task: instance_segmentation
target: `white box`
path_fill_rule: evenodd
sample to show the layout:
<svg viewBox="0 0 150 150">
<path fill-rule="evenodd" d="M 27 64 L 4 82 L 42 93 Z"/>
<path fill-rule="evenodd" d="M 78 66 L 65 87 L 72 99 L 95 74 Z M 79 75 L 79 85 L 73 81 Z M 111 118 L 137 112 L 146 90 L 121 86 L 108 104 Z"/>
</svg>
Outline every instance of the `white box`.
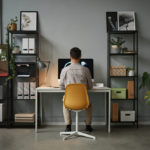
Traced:
<svg viewBox="0 0 150 150">
<path fill-rule="evenodd" d="M 5 119 L 5 104 L 1 103 L 0 106 L 0 122 L 3 122 Z"/>
<path fill-rule="evenodd" d="M 29 99 L 29 82 L 24 82 L 24 99 Z"/>
<path fill-rule="evenodd" d="M 123 122 L 134 122 L 135 120 L 135 111 L 120 111 L 120 121 Z"/>
<path fill-rule="evenodd" d="M 23 82 L 18 82 L 17 85 L 17 99 L 23 99 Z"/>
<path fill-rule="evenodd" d="M 23 54 L 27 54 L 28 52 L 29 42 L 28 44 L 29 40 L 28 38 L 22 38 L 22 52 Z"/>
<path fill-rule="evenodd" d="M 30 99 L 35 99 L 35 94 L 36 86 L 36 82 L 30 82 Z"/>
<path fill-rule="evenodd" d="M 30 50 L 28 50 L 30 54 L 34 54 L 35 52 L 35 38 L 29 38 L 29 48 L 28 49 Z"/>
</svg>

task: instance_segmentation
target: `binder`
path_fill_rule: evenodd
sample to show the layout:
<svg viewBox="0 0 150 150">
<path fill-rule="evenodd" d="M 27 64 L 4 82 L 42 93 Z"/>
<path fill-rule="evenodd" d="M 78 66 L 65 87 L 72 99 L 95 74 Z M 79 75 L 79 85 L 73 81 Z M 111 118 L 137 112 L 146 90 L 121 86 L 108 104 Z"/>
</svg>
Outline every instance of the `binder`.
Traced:
<svg viewBox="0 0 150 150">
<path fill-rule="evenodd" d="M 30 99 L 35 99 L 35 94 L 36 86 L 36 82 L 30 82 Z"/>
<path fill-rule="evenodd" d="M 22 52 L 23 54 L 27 54 L 28 52 L 28 43 L 29 45 L 28 41 L 29 43 L 28 38 L 23 38 L 22 41 Z"/>
<path fill-rule="evenodd" d="M 134 88 L 134 81 L 128 81 L 127 87 L 128 93 L 128 99 L 134 99 L 135 97 L 134 98 L 135 93 Z"/>
<path fill-rule="evenodd" d="M 24 82 L 24 99 L 29 99 L 29 82 Z"/>
<path fill-rule="evenodd" d="M 18 82 L 17 85 L 17 99 L 23 99 L 23 82 Z"/>
<path fill-rule="evenodd" d="M 112 106 L 112 121 L 116 122 L 119 121 L 119 110 L 118 103 L 113 103 Z"/>
<path fill-rule="evenodd" d="M 28 49 L 30 50 L 28 50 L 30 54 L 34 54 L 35 52 L 35 38 L 29 38 L 29 48 Z"/>
</svg>

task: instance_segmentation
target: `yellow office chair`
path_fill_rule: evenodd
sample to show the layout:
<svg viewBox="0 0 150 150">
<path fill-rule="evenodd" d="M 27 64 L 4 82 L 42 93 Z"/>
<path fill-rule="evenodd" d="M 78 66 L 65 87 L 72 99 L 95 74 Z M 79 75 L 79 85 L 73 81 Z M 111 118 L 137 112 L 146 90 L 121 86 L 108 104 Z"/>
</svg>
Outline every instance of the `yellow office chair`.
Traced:
<svg viewBox="0 0 150 150">
<path fill-rule="evenodd" d="M 66 88 L 65 90 L 64 103 L 65 108 L 75 111 L 76 115 L 76 129 L 75 131 L 67 132 L 60 132 L 60 135 L 69 135 L 63 139 L 65 140 L 69 138 L 69 137 L 76 136 L 82 136 L 94 139 L 96 139 L 95 137 L 78 131 L 78 112 L 88 108 L 89 104 L 89 100 L 87 90 L 85 85 L 81 84 L 69 84 Z"/>
</svg>

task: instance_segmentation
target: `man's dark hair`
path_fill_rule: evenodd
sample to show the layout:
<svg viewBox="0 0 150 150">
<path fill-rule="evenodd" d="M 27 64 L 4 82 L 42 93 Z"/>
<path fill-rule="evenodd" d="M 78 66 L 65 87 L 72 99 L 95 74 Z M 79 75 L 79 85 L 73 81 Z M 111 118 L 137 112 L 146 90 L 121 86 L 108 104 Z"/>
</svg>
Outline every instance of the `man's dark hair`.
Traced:
<svg viewBox="0 0 150 150">
<path fill-rule="evenodd" d="M 81 50 L 79 48 L 75 47 L 71 49 L 70 52 L 70 56 L 74 59 L 79 59 L 81 56 Z"/>
</svg>

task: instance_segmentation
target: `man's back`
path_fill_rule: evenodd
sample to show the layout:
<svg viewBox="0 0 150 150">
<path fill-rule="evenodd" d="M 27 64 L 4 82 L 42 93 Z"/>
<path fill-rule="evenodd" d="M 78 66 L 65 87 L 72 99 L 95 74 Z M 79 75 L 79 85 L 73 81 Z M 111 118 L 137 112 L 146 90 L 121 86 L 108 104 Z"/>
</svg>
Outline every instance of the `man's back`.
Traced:
<svg viewBox="0 0 150 150">
<path fill-rule="evenodd" d="M 88 68 L 83 66 L 78 63 L 70 63 L 72 64 L 62 70 L 60 77 L 60 86 L 61 88 L 65 88 L 68 84 L 78 83 L 82 83 L 82 84 L 86 85 L 87 88 L 90 89 L 93 87 L 92 83 L 91 76 L 90 72 Z"/>
</svg>

